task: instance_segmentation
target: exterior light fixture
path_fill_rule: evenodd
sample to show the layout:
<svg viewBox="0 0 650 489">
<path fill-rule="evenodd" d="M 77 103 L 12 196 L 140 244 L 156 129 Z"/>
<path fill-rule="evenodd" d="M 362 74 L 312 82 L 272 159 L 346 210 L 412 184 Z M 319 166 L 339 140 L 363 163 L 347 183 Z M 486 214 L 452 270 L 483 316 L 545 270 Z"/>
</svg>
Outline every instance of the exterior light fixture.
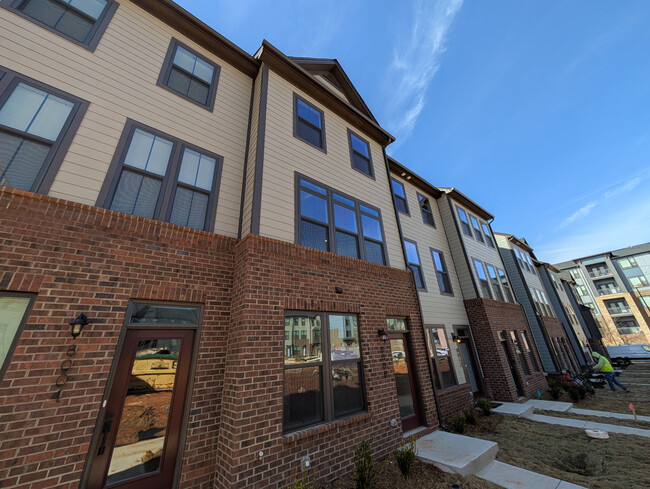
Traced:
<svg viewBox="0 0 650 489">
<path fill-rule="evenodd" d="M 343 291 L 342 287 L 338 286 L 336 286 L 335 289 L 335 293 L 338 294 L 342 294 L 343 292 Z"/>
<path fill-rule="evenodd" d="M 71 331 L 71 335 L 75 340 L 77 336 L 79 336 L 84 327 L 89 323 L 88 319 L 85 314 L 81 313 L 70 323 Z"/>
<path fill-rule="evenodd" d="M 452 336 L 452 341 L 455 342 L 460 343 L 461 341 L 459 337 L 454 333 L 452 333 L 451 338 Z"/>
<path fill-rule="evenodd" d="M 386 330 L 382 329 L 378 329 L 377 332 L 378 336 L 380 337 L 382 341 L 387 341 L 388 337 L 388 334 Z"/>
</svg>

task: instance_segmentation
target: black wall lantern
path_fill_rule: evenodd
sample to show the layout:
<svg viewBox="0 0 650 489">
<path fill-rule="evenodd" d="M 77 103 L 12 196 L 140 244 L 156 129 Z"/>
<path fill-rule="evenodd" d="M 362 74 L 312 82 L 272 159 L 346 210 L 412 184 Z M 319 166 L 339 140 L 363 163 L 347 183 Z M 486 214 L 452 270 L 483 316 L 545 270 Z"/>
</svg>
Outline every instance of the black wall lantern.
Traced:
<svg viewBox="0 0 650 489">
<path fill-rule="evenodd" d="M 382 329 L 378 329 L 377 332 L 378 336 L 380 337 L 382 341 L 386 341 L 388 338 L 388 334 L 386 330 Z"/>
<path fill-rule="evenodd" d="M 80 334 L 83 329 L 89 322 L 85 314 L 81 313 L 75 318 L 73 322 L 69 323 L 71 328 L 71 334 L 74 340 Z"/>
</svg>

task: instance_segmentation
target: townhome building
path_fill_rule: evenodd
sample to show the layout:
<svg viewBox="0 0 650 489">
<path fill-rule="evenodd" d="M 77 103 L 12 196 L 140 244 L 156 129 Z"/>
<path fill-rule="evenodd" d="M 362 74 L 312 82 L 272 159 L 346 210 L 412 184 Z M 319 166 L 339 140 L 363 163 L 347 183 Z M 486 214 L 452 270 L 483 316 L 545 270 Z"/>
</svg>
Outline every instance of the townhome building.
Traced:
<svg viewBox="0 0 650 489">
<path fill-rule="evenodd" d="M 448 240 L 451 254 L 458 276 L 470 327 L 463 331 L 458 330 L 457 337 L 468 346 L 466 350 L 476 368 L 473 369 L 474 382 L 480 389 L 479 393 L 498 400 L 512 401 L 537 395 L 538 390 L 544 390 L 547 386 L 542 360 L 533 337 L 533 333 L 521 305 L 516 302 L 512 283 L 498 250 L 496 240 L 490 224 L 495 217 L 455 188 L 439 188 L 443 194 L 437 201 Z"/>
<path fill-rule="evenodd" d="M 434 386 L 451 384 L 442 351 L 452 329 L 461 338 L 462 314 L 423 321 L 414 277 L 397 218 L 385 148 L 394 138 L 381 128 L 336 60 L 289 57 L 266 42 L 251 56 L 169 0 L 81 0 L 77 2 L 2 0 L 0 7 L 0 229 L 0 312 L 3 334 L 0 362 L 0 401 L 3 431 L 0 447 L 0 480 L 9 487 L 240 488 L 284 486 L 306 468 L 315 480 L 331 480 L 350 470 L 355 446 L 372 437 L 375 456 L 386 456 L 402 443 L 404 432 L 428 433 L 440 424 Z M 454 377 L 461 406 L 470 398 L 464 370 L 455 365 Z M 431 241 L 452 264 L 440 235 Z M 434 334 L 439 324 L 444 332 L 438 348 Z M 449 267 L 451 288 L 462 288 Z"/>
<path fill-rule="evenodd" d="M 532 249 L 525 241 L 508 234 L 496 233 L 496 239 L 499 250 L 512 281 L 516 298 L 523 308 L 534 335 L 536 344 L 541 356 L 545 372 L 552 374 L 560 374 L 564 372 L 579 372 L 582 368 L 576 356 L 575 349 L 582 355 L 573 330 L 566 324 L 562 323 L 555 312 L 544 284 L 542 274 L 536 265 L 536 259 Z"/>
<path fill-rule="evenodd" d="M 650 243 L 639 245 L 563 262 L 554 266 L 563 271 L 567 279 L 572 279 L 577 294 L 592 311 L 598 323 L 605 346 L 625 344 L 646 344 L 650 342 L 650 284 L 648 280 L 650 273 Z"/>
</svg>

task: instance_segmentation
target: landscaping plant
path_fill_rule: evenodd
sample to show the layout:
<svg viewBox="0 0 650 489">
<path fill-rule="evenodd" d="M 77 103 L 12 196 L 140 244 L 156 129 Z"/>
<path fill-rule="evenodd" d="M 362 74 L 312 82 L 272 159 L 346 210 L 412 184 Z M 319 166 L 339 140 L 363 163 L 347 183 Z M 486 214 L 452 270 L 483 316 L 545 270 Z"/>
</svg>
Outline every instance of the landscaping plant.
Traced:
<svg viewBox="0 0 650 489">
<path fill-rule="evenodd" d="M 356 489 L 370 489 L 374 488 L 375 482 L 376 472 L 373 460 L 371 446 L 372 439 L 363 441 L 355 450 L 354 455 L 354 461 L 356 473 L 355 479 L 356 485 Z"/>
<path fill-rule="evenodd" d="M 461 434 L 464 432 L 466 423 L 465 416 L 463 415 L 458 415 L 460 416 L 455 416 L 451 418 L 450 417 L 449 424 L 454 432 Z"/>
<path fill-rule="evenodd" d="M 491 414 L 492 405 L 490 400 L 486 398 L 478 398 L 476 402 L 477 405 L 481 410 L 485 416 L 487 416 Z"/>
<path fill-rule="evenodd" d="M 296 471 L 294 477 L 293 483 L 289 486 L 287 486 L 287 489 L 311 489 L 314 487 L 307 480 L 307 473 L 300 478 L 298 471 Z"/>
<path fill-rule="evenodd" d="M 467 409 L 463 412 L 463 413 L 466 423 L 471 425 L 475 425 L 477 424 L 476 413 L 475 409 L 472 407 Z"/>
<path fill-rule="evenodd" d="M 415 437 L 412 436 L 409 443 L 403 446 L 399 449 L 395 451 L 394 456 L 398 467 L 402 475 L 407 479 L 410 473 L 411 467 L 416 458 L 416 454 L 417 452 L 415 442 Z"/>
<path fill-rule="evenodd" d="M 567 392 L 572 401 L 577 402 L 581 399 L 581 394 L 580 389 L 577 385 L 572 385 L 568 387 Z"/>
<path fill-rule="evenodd" d="M 564 387 L 563 388 L 563 383 L 554 379 L 550 379 L 548 382 L 549 388 L 549 393 L 553 400 L 558 400 Z"/>
</svg>

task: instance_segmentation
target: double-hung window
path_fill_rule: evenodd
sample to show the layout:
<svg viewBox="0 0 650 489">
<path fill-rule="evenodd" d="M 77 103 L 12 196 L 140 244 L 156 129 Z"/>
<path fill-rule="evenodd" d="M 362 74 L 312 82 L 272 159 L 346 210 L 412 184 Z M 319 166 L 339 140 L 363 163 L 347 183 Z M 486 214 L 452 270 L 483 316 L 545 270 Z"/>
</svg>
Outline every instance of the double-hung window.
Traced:
<svg viewBox="0 0 650 489">
<path fill-rule="evenodd" d="M 204 230 L 213 230 L 220 174 L 223 158 L 129 119 L 98 200 L 98 205 L 122 212 Z"/>
<path fill-rule="evenodd" d="M 294 94 L 294 136 L 323 151 L 326 152 L 324 116 L 323 111 L 317 108 L 296 94 Z"/>
<path fill-rule="evenodd" d="M 47 193 L 77 129 L 88 106 L 87 102 L 31 79 L 6 69 L 0 81 L 0 185 L 36 192 Z"/>
<path fill-rule="evenodd" d="M 465 211 L 459 207 L 456 207 L 458 215 L 460 219 L 460 224 L 464 234 L 470 237 L 472 236 L 472 234 L 469 222 L 468 217 Z"/>
<path fill-rule="evenodd" d="M 482 262 L 474 258 L 473 263 L 479 280 L 479 284 L 482 291 L 483 297 L 491 299 L 493 298 L 492 294 L 485 270 Z"/>
<path fill-rule="evenodd" d="M 408 266 L 413 273 L 416 285 L 418 289 L 426 290 L 426 286 L 417 246 L 415 242 L 405 239 L 404 240 L 404 245 L 408 262 Z"/>
<path fill-rule="evenodd" d="M 489 247 L 494 248 L 494 242 L 491 235 L 489 227 L 485 222 L 481 222 L 481 228 L 482 228 L 486 243 Z"/>
<path fill-rule="evenodd" d="M 489 277 L 496 299 L 500 301 L 504 301 L 504 297 L 500 285 L 500 281 L 496 271 L 494 267 L 490 264 L 486 264 L 487 269 Z"/>
<path fill-rule="evenodd" d="M 474 216 L 470 215 L 470 218 L 474 232 L 475 238 L 480 242 L 484 243 L 485 241 L 483 234 L 478 221 Z"/>
<path fill-rule="evenodd" d="M 0 5 L 37 24 L 93 52 L 119 4 L 111 0 L 1 0 Z"/>
<path fill-rule="evenodd" d="M 195 51 L 175 39 L 172 39 L 157 84 L 163 87 L 193 103 L 212 111 L 214 106 L 220 70 L 220 67 Z"/>
<path fill-rule="evenodd" d="M 365 400 L 362 375 L 362 365 L 357 316 L 336 314 L 301 312 L 286 312 L 285 319 L 284 379 L 283 425 L 285 433 L 312 425 L 345 417 L 365 409 Z M 305 337 L 292 333 L 298 324 L 297 318 L 306 320 Z"/>
<path fill-rule="evenodd" d="M 296 175 L 298 226 L 296 241 L 301 245 L 350 257 L 361 259 L 384 265 L 388 263 L 380 210 L 300 175 Z"/>
<path fill-rule="evenodd" d="M 446 294 L 453 295 L 450 278 L 445 259 L 443 253 L 437 250 L 431 249 L 431 252 L 434 264 L 436 270 L 437 278 L 441 294 Z"/>
<path fill-rule="evenodd" d="M 395 179 L 391 179 L 391 185 L 393 193 L 395 205 L 398 211 L 406 214 L 410 216 L 406 195 L 405 188 L 403 184 Z"/>
<path fill-rule="evenodd" d="M 374 169 L 373 167 L 369 142 L 348 130 L 349 143 L 350 147 L 351 163 L 353 168 L 363 173 L 372 178 L 374 178 Z"/>
<path fill-rule="evenodd" d="M 449 343 L 444 328 L 440 327 L 427 327 L 428 334 L 427 337 L 427 344 L 429 352 L 429 356 L 434 372 L 435 385 L 437 390 L 448 388 L 457 385 L 457 380 L 455 375 Z"/>
<path fill-rule="evenodd" d="M 425 197 L 419 193 L 417 193 L 418 200 L 423 220 L 424 223 L 435 227 L 435 223 L 434 221 L 433 214 L 431 206 L 429 199 Z"/>
<path fill-rule="evenodd" d="M 515 302 L 504 270 L 497 268 L 497 270 L 503 291 L 504 291 L 507 302 Z"/>
</svg>

